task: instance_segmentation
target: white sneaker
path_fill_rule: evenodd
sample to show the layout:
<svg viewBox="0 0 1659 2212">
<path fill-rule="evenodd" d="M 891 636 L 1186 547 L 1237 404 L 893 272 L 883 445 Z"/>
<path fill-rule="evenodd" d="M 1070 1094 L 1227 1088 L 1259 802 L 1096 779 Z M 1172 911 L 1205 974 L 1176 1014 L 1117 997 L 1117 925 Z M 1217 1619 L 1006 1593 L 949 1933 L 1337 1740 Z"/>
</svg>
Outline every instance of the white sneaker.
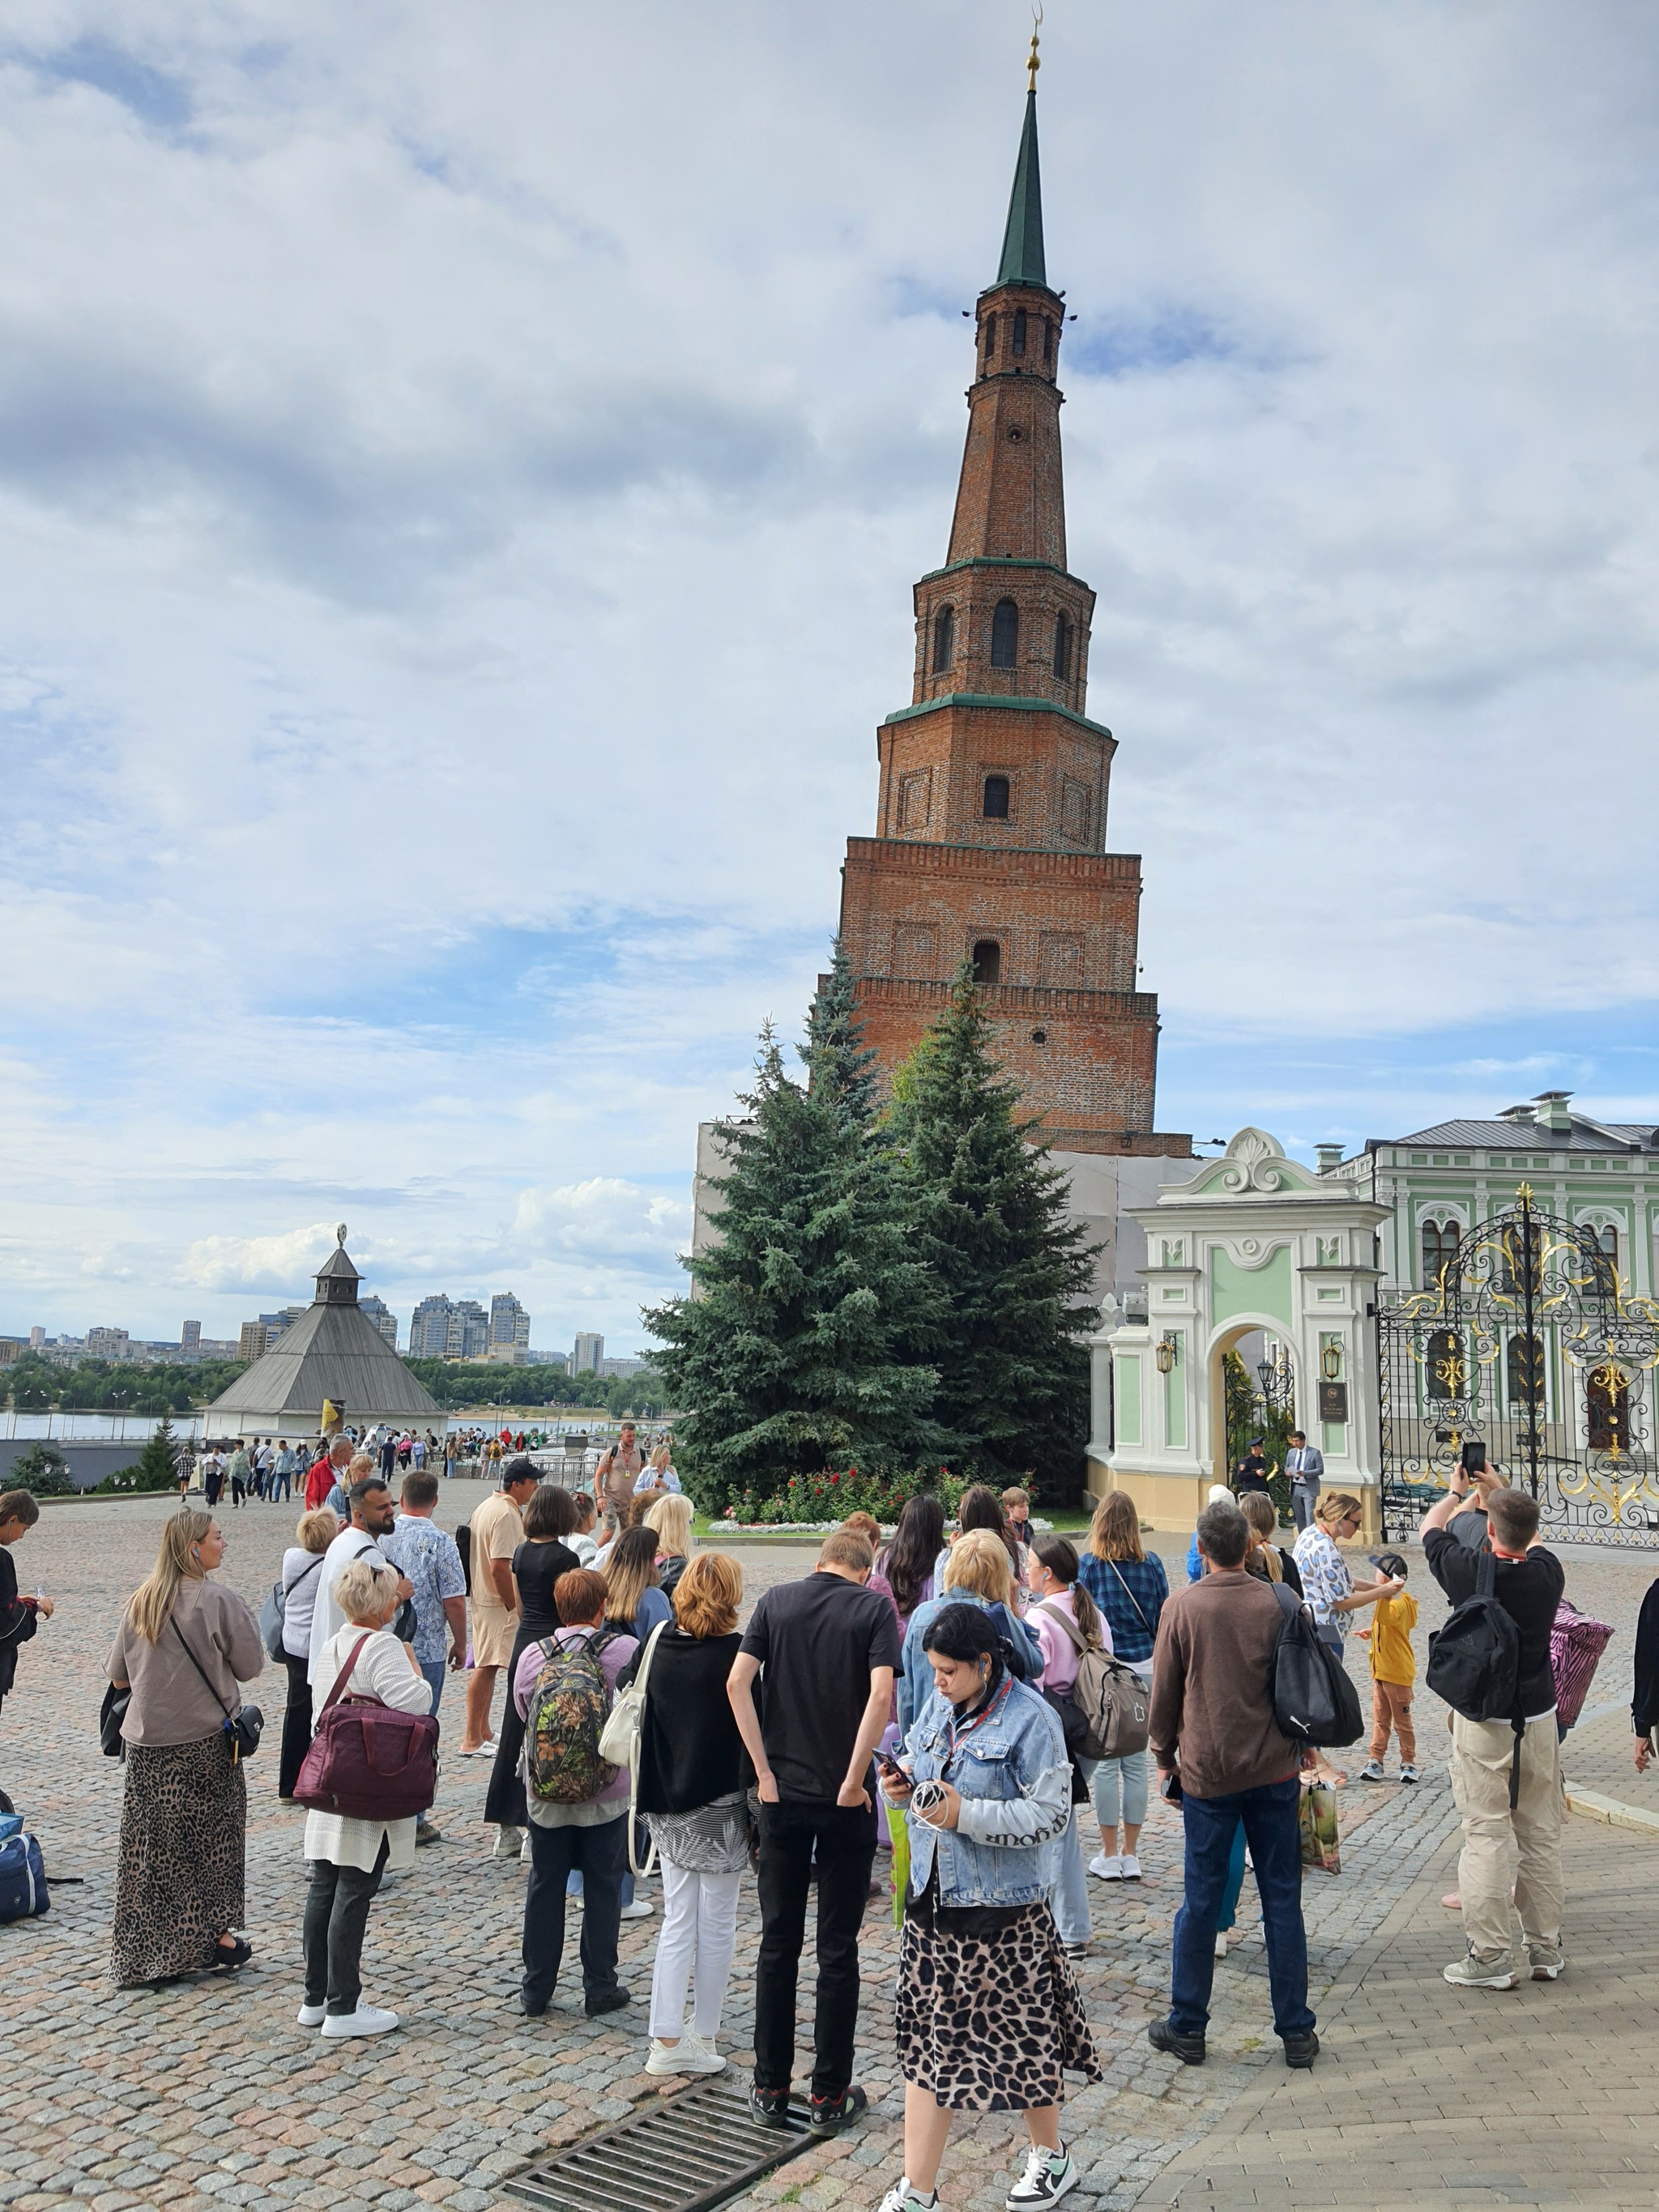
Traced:
<svg viewBox="0 0 1659 2212">
<path fill-rule="evenodd" d="M 325 2003 L 312 2004 L 308 2002 L 303 2002 L 296 2015 L 297 2025 L 305 2027 L 313 2027 L 320 2026 L 326 2016 L 326 2008 Z"/>
<path fill-rule="evenodd" d="M 492 1856 L 498 1859 L 518 1858 L 528 1840 L 525 1831 L 514 1826 L 502 1825 L 498 1829 Z"/>
<path fill-rule="evenodd" d="M 524 1832 L 524 1839 L 518 1855 L 521 1863 L 528 1865 L 533 1863 L 533 1854 L 529 1833 L 527 1830 Z"/>
<path fill-rule="evenodd" d="M 1103 1880 L 1113 1881 L 1122 1879 L 1122 1866 L 1121 1858 L 1116 1855 L 1109 1856 L 1102 1852 L 1089 1862 L 1088 1873 Z"/>
<path fill-rule="evenodd" d="M 322 2024 L 321 2032 L 325 2039 L 378 2035 L 397 2029 L 400 2018 L 395 2012 L 365 2004 L 360 1997 L 355 2012 L 346 2015 L 327 2015 Z"/>
<path fill-rule="evenodd" d="M 907 2177 L 902 2177 L 883 2199 L 878 2212 L 934 2212 L 938 2203 L 937 2192 L 924 2194 L 913 2188 Z"/>
<path fill-rule="evenodd" d="M 937 2191 L 924 2194 L 913 2188 L 907 2177 L 902 2177 L 883 2199 L 878 2212 L 934 2212 L 938 2203 Z"/>
<path fill-rule="evenodd" d="M 1058 2152 L 1051 2152 L 1042 2145 L 1030 2145 L 1022 2177 L 1012 2186 L 1005 2200 L 1007 2212 L 1025 2212 L 1055 2203 L 1078 2184 L 1080 2177 L 1063 2142 Z"/>
<path fill-rule="evenodd" d="M 1386 1779 L 1385 1771 L 1380 1761 L 1370 1759 L 1361 1768 L 1358 1778 L 1364 1782 L 1379 1782 Z"/>
<path fill-rule="evenodd" d="M 655 1907 L 648 1901 L 636 1897 L 633 1902 L 621 1907 L 619 1917 L 623 1920 L 642 1919 L 652 1916 Z"/>
<path fill-rule="evenodd" d="M 684 2033 L 677 2044 L 672 2046 L 653 2039 L 644 2071 L 648 2075 L 670 2077 L 710 2075 L 725 2069 L 727 2061 L 710 2051 L 693 2035 Z"/>
<path fill-rule="evenodd" d="M 1125 1852 L 1120 1857 L 1121 1878 L 1126 1881 L 1138 1881 L 1142 1879 L 1140 1865 L 1138 1856 Z"/>
<path fill-rule="evenodd" d="M 1218 1931 L 1215 1936 L 1213 1955 L 1218 1960 L 1224 1959 L 1227 1955 L 1228 1943 L 1227 1934 L 1224 1931 Z"/>
</svg>

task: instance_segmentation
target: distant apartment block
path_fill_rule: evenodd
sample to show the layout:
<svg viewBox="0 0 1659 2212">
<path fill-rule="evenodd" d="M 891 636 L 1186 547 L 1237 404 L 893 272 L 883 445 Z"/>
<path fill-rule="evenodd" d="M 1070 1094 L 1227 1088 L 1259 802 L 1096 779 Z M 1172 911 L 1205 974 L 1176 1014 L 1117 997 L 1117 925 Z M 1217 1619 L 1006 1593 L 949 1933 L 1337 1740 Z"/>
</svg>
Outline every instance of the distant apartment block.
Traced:
<svg viewBox="0 0 1659 2212">
<path fill-rule="evenodd" d="M 182 1323 L 179 1349 L 181 1353 L 188 1357 L 200 1356 L 202 1324 L 199 1320 L 186 1320 Z"/>
<path fill-rule="evenodd" d="M 252 1362 L 263 1358 L 268 1346 L 268 1328 L 264 1320 L 241 1323 L 239 1335 L 236 1355 L 239 1359 Z"/>
<path fill-rule="evenodd" d="M 408 1356 L 411 1358 L 441 1358 L 447 1357 L 452 1304 L 444 1294 L 433 1294 L 421 1300 L 415 1309 L 410 1325 Z"/>
<path fill-rule="evenodd" d="M 46 1341 L 46 1333 L 44 1326 L 35 1325 L 29 1331 L 28 1343 L 31 1349 L 38 1351 L 43 1348 Z"/>
<path fill-rule="evenodd" d="M 575 1336 L 569 1371 L 573 1374 L 598 1371 L 604 1358 L 604 1339 L 602 1334 L 579 1332 Z"/>
<path fill-rule="evenodd" d="M 377 1331 L 394 1352 L 398 1349 L 398 1325 L 396 1315 L 388 1309 L 379 1297 L 372 1295 L 358 1298 L 359 1310 L 368 1316 Z"/>
<path fill-rule="evenodd" d="M 498 1293 L 492 1297 L 489 1311 L 489 1346 L 493 1357 L 499 1347 L 505 1346 L 523 1356 L 516 1364 L 526 1364 L 530 1340 L 531 1316 L 514 1293 Z"/>
<path fill-rule="evenodd" d="M 544 1367 L 564 1373 L 571 1372 L 570 1354 L 546 1350 L 530 1349 L 527 1352 L 527 1364 L 536 1367 Z"/>
<path fill-rule="evenodd" d="M 111 1327 L 94 1327 L 87 1332 L 85 1348 L 88 1358 L 119 1360 L 128 1356 L 131 1340 L 127 1329 Z"/>
<path fill-rule="evenodd" d="M 489 1316 L 483 1307 L 476 1301 L 465 1299 L 454 1302 L 450 1315 L 446 1358 L 465 1359 L 479 1358 L 484 1356 L 489 1341 Z"/>
<path fill-rule="evenodd" d="M 611 1356 L 601 1358 L 597 1370 L 603 1377 L 611 1378 L 628 1376 L 643 1370 L 648 1364 L 643 1358 L 628 1356 Z"/>
<path fill-rule="evenodd" d="M 0 1366 L 10 1365 L 16 1360 L 26 1347 L 22 1340 L 15 1338 L 0 1337 Z"/>
</svg>

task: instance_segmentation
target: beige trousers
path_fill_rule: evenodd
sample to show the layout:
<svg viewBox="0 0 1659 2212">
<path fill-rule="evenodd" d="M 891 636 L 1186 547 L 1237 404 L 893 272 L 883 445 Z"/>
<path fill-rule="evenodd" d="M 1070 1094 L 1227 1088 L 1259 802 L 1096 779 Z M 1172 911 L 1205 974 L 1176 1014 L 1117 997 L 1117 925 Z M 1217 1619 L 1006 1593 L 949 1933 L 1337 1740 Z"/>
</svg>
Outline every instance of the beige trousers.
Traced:
<svg viewBox="0 0 1659 2212">
<path fill-rule="evenodd" d="M 1510 1888 L 1528 1944 L 1559 1948 L 1564 1895 L 1561 1844 L 1564 1816 L 1557 1722 L 1553 1714 L 1528 1723 L 1522 1746 L 1518 1800 L 1512 1813 L 1508 1798 L 1514 1737 L 1507 1723 L 1471 1722 L 1455 1713 L 1449 1717 L 1452 1740 L 1451 1777 L 1454 1797 L 1462 1817 L 1463 1839 L 1458 1874 L 1466 1940 L 1476 1954 L 1488 1960 L 1511 1949 Z"/>
</svg>

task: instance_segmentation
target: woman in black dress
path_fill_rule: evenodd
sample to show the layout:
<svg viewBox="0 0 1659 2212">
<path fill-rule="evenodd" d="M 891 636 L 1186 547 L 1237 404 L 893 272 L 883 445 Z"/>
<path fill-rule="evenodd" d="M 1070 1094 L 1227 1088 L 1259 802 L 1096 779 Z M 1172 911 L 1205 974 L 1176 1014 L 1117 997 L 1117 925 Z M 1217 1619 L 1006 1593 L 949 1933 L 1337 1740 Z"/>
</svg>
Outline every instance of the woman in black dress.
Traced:
<svg viewBox="0 0 1659 2212">
<path fill-rule="evenodd" d="M 528 1500 L 522 1516 L 526 1540 L 515 1551 L 510 1562 L 520 1605 L 520 1622 L 507 1672 L 508 1685 L 514 1681 L 520 1656 L 532 1644 L 551 1638 L 561 1626 L 552 1594 L 559 1577 L 579 1567 L 581 1562 L 563 1540 L 576 1528 L 576 1510 L 572 1493 L 555 1485 L 544 1482 Z M 510 1694 L 499 1726 L 496 1750 L 484 1810 L 485 1822 L 524 1830 L 529 1824 L 521 1765 L 525 1724 Z"/>
</svg>

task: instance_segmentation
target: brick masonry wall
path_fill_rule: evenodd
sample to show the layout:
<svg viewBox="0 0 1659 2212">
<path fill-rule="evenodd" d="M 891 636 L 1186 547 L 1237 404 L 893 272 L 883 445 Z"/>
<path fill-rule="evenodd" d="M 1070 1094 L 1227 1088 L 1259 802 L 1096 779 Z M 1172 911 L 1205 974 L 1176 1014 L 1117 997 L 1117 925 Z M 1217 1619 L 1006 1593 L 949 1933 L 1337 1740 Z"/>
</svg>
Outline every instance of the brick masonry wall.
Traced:
<svg viewBox="0 0 1659 2212">
<path fill-rule="evenodd" d="M 881 836 L 943 844 L 1101 854 L 1104 845 L 1110 766 L 1116 743 L 1109 732 L 1066 715 L 1030 708 L 972 706 L 957 702 L 882 725 L 877 734 L 880 769 L 878 824 Z M 1010 784 L 1007 818 L 988 818 L 983 811 L 986 778 L 1004 775 Z"/>
</svg>

